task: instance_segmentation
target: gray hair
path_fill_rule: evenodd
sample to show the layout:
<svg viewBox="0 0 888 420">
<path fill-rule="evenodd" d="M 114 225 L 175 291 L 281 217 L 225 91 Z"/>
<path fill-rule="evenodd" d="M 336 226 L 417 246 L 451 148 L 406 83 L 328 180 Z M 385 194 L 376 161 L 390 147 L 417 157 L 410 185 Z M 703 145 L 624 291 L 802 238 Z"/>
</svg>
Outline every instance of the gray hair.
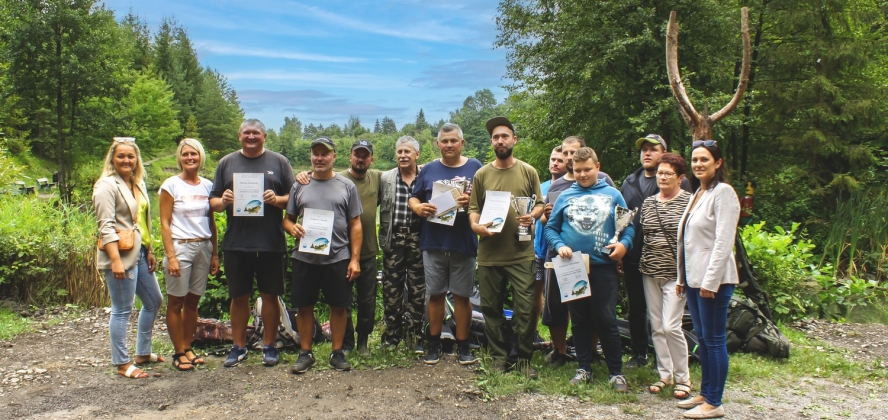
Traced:
<svg viewBox="0 0 888 420">
<path fill-rule="evenodd" d="M 417 140 L 410 136 L 403 136 L 398 138 L 395 145 L 396 150 L 400 145 L 409 143 L 415 150 L 416 152 L 420 152 L 420 145 Z"/>
<path fill-rule="evenodd" d="M 267 134 L 266 128 L 264 124 L 260 120 L 256 119 L 246 119 L 241 124 L 238 132 L 239 134 L 243 131 L 245 127 L 255 127 L 259 128 L 263 135 Z"/>
<path fill-rule="evenodd" d="M 448 132 L 457 131 L 459 139 L 464 140 L 463 132 L 459 125 L 449 122 L 444 124 L 440 127 L 437 139 L 440 140 L 442 134 Z"/>
</svg>

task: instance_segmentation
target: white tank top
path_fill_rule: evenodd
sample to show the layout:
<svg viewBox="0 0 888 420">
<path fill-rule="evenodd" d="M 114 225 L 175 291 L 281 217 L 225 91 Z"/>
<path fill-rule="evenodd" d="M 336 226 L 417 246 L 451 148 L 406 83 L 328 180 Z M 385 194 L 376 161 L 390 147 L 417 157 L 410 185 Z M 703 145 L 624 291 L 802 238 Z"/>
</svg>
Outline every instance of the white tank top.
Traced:
<svg viewBox="0 0 888 420">
<path fill-rule="evenodd" d="M 212 215 L 210 211 L 209 197 L 213 184 L 207 179 L 199 176 L 200 184 L 195 186 L 187 183 L 178 176 L 173 176 L 164 181 L 160 188 L 161 191 L 167 191 L 174 199 L 171 228 L 172 239 L 211 238 L 209 219 Z"/>
</svg>

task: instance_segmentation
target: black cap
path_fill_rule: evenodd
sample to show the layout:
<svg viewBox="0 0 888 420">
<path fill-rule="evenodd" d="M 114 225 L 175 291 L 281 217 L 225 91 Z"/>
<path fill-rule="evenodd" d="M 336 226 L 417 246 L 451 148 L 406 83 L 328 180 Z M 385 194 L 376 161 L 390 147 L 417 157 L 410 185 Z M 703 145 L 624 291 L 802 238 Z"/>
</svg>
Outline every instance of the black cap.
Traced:
<svg viewBox="0 0 888 420">
<path fill-rule="evenodd" d="M 314 145 L 322 144 L 326 146 L 329 150 L 331 150 L 335 151 L 335 143 L 330 139 L 326 137 L 320 137 L 311 142 L 310 148 L 316 146 Z"/>
<path fill-rule="evenodd" d="M 351 148 L 351 151 L 361 148 L 365 149 L 371 153 L 372 156 L 373 152 L 373 145 L 367 140 L 358 140 L 353 143 L 353 144 Z"/>
<path fill-rule="evenodd" d="M 499 126 L 506 126 L 512 131 L 513 135 L 516 133 L 512 124 L 507 117 L 503 116 L 497 116 L 490 119 L 486 122 L 486 129 L 491 136 L 494 129 Z"/>
</svg>

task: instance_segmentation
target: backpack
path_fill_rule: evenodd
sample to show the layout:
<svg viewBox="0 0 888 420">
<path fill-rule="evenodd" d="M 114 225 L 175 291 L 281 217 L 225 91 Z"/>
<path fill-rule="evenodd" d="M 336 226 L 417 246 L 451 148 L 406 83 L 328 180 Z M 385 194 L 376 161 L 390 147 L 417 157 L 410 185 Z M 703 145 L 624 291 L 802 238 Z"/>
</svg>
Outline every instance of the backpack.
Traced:
<svg viewBox="0 0 888 420">
<path fill-rule="evenodd" d="M 784 359 L 789 357 L 791 345 L 790 341 L 784 336 L 773 322 L 764 315 L 750 299 L 733 295 L 728 309 L 726 345 L 729 352 L 740 351 L 750 353 L 756 353 Z"/>
<path fill-rule="evenodd" d="M 290 348 L 298 348 L 300 345 L 300 339 L 298 333 L 294 331 L 291 317 L 282 298 L 278 297 L 277 302 L 280 312 L 280 323 L 276 340 L 275 345 L 277 349 Z M 256 302 L 253 312 L 254 323 L 253 321 L 254 332 L 247 340 L 247 347 L 262 350 L 263 342 L 264 327 L 261 315 L 263 302 L 260 296 Z"/>
</svg>

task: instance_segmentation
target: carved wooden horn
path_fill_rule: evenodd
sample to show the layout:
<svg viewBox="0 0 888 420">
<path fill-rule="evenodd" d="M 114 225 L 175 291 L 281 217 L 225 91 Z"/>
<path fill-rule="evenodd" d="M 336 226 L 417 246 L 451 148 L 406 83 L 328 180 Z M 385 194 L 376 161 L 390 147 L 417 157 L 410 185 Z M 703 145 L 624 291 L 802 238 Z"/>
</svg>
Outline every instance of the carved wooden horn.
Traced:
<svg viewBox="0 0 888 420">
<path fill-rule="evenodd" d="M 678 62 L 678 25 L 676 21 L 676 11 L 671 11 L 667 31 L 666 56 L 667 72 L 674 97 L 678 102 L 681 113 L 690 130 L 693 140 L 712 139 L 712 126 L 733 111 L 737 106 L 745 93 L 748 83 L 750 68 L 751 47 L 748 20 L 748 8 L 744 6 L 741 10 L 741 32 L 743 43 L 743 56 L 741 72 L 737 89 L 733 98 L 726 106 L 712 115 L 708 115 L 708 108 L 701 113 L 697 111 L 689 99 L 681 78 Z"/>
</svg>

